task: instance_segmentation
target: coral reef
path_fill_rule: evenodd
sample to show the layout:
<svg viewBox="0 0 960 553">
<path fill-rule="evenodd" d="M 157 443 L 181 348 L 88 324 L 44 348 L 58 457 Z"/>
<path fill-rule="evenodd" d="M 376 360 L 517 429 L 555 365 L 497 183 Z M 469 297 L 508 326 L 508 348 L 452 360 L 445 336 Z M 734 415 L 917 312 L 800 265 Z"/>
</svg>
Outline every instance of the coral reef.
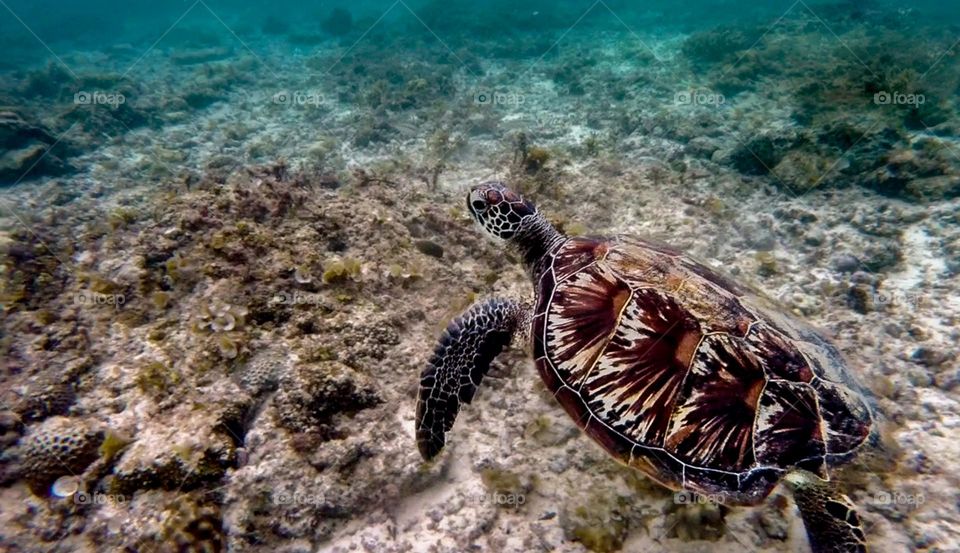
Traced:
<svg viewBox="0 0 960 553">
<path fill-rule="evenodd" d="M 22 474 L 35 494 L 44 496 L 50 493 L 50 487 L 59 477 L 80 474 L 100 456 L 99 449 L 105 434 L 86 421 L 61 417 L 55 417 L 49 419 L 23 437 L 19 446 L 19 454 Z"/>
</svg>

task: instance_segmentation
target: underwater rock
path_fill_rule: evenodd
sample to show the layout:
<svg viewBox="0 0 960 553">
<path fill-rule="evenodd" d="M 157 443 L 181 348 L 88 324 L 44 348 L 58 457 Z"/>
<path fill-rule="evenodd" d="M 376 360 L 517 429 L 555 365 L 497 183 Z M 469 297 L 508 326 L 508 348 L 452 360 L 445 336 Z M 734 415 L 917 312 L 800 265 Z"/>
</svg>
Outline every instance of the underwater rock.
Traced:
<svg viewBox="0 0 960 553">
<path fill-rule="evenodd" d="M 20 477 L 20 469 L 14 446 L 20 438 L 23 431 L 23 424 L 17 415 L 11 411 L 0 411 L 0 486 L 6 486 Z"/>
<path fill-rule="evenodd" d="M 784 541 L 788 539 L 789 535 L 790 520 L 783 512 L 790 507 L 785 495 L 774 495 L 767 503 L 768 507 L 759 509 L 754 513 L 752 517 L 754 521 L 759 527 L 765 536 L 773 540 Z"/>
<path fill-rule="evenodd" d="M 47 144 L 52 144 L 57 140 L 47 130 L 41 127 L 27 123 L 19 114 L 9 111 L 2 111 L 0 114 L 0 148 L 7 150 L 18 148 L 32 142 L 39 142 Z"/>
<path fill-rule="evenodd" d="M 629 531 L 626 515 L 628 509 L 626 497 L 610 497 L 598 494 L 582 504 L 571 498 L 572 505 L 564 504 L 559 515 L 559 523 L 567 539 L 579 542 L 589 550 L 595 553 L 611 553 L 621 549 Z"/>
<path fill-rule="evenodd" d="M 667 517 L 667 525 L 670 529 L 668 535 L 685 541 L 698 540 L 707 540 L 716 541 L 723 536 L 725 530 L 724 517 L 727 510 L 724 506 L 713 501 L 697 501 L 694 494 L 687 492 L 679 492 L 674 498 L 685 497 L 690 501 L 681 501 L 675 500 L 670 506 Z"/>
<path fill-rule="evenodd" d="M 838 254 L 831 259 L 831 266 L 837 271 L 843 273 L 852 273 L 860 269 L 860 261 L 854 255 L 843 253 L 845 254 Z"/>
<path fill-rule="evenodd" d="M 420 252 L 432 257 L 439 258 L 443 258 L 444 252 L 442 246 L 430 240 L 415 240 L 414 245 Z"/>
<path fill-rule="evenodd" d="M 685 152 L 689 155 L 706 159 L 710 159 L 715 152 L 721 147 L 718 140 L 714 138 L 705 136 L 698 136 L 689 140 L 685 147 Z"/>
<path fill-rule="evenodd" d="M 960 175 L 956 174 L 957 169 L 951 169 L 954 160 L 948 158 L 951 146 L 942 144 L 939 140 L 930 139 L 918 142 L 913 147 L 893 148 L 887 151 L 882 164 L 874 170 L 865 174 L 859 179 L 861 185 L 886 196 L 910 200 L 931 201 L 956 197 L 960 191 Z"/>
<path fill-rule="evenodd" d="M 209 497 L 198 493 L 180 495 L 171 501 L 157 501 L 151 502 L 153 506 L 162 508 L 158 520 L 151 520 L 151 524 L 137 524 L 135 529 L 127 539 L 134 538 L 132 543 L 124 549 L 142 551 L 171 551 L 198 553 L 214 553 L 226 550 L 226 542 L 221 511 L 219 506 L 211 502 Z"/>
<path fill-rule="evenodd" d="M 27 423 L 42 420 L 53 415 L 65 415 L 76 399 L 76 395 L 73 385 L 61 374 L 58 379 L 56 376 L 43 377 L 29 385 L 15 410 L 22 420 Z"/>
<path fill-rule="evenodd" d="M 10 184 L 23 177 L 51 176 L 63 174 L 74 169 L 62 159 L 68 152 L 67 144 L 57 140 L 46 128 L 28 123 L 17 114 L 9 111 L 2 111 L 0 115 L 0 186 Z"/>
<path fill-rule="evenodd" d="M 235 466 L 237 440 L 230 435 L 228 421 L 219 420 L 211 426 L 199 428 L 197 421 L 192 421 L 190 435 L 185 434 L 182 428 L 175 427 L 172 421 L 161 427 L 153 427 L 137 435 L 135 441 L 124 450 L 117 461 L 107 487 L 110 493 L 130 495 L 139 490 L 161 489 L 170 490 L 188 490 L 219 481 L 230 467 Z M 180 417 L 188 416 L 185 411 Z"/>
<path fill-rule="evenodd" d="M 730 155 L 729 161 L 737 170 L 746 175 L 765 175 L 771 172 L 780 162 L 789 151 L 801 145 L 803 141 L 796 133 L 787 131 L 765 133 L 754 137 L 745 143 L 740 143 Z"/>
<path fill-rule="evenodd" d="M 334 415 L 342 413 L 348 414 L 372 407 L 383 402 L 370 379 L 338 361 L 324 361 L 314 364 L 304 364 L 296 366 L 281 380 L 280 391 L 275 399 L 282 426 L 293 432 L 308 432 L 316 429 L 317 425 L 329 424 Z"/>
<path fill-rule="evenodd" d="M 865 125 L 861 122 L 843 119 L 830 122 L 814 130 L 816 147 L 818 154 L 836 162 L 836 169 L 846 175 L 857 176 L 868 173 L 884 165 L 890 152 L 905 139 L 901 132 L 893 128 L 883 127 L 876 129 Z"/>
<path fill-rule="evenodd" d="M 890 269 L 899 263 L 903 258 L 903 250 L 898 240 L 887 238 L 875 238 L 868 242 L 860 252 L 859 259 L 865 269 L 871 272 L 876 273 Z"/>
<path fill-rule="evenodd" d="M 910 356 L 911 361 L 923 366 L 932 367 L 938 367 L 944 364 L 948 361 L 952 359 L 952 355 L 935 348 L 922 346 L 915 349 Z"/>
<path fill-rule="evenodd" d="M 861 314 L 866 314 L 875 309 L 874 300 L 875 295 L 873 287 L 861 283 L 850 286 L 847 292 L 847 305 L 854 311 Z"/>
<path fill-rule="evenodd" d="M 21 440 L 19 450 L 22 472 L 34 494 L 41 496 L 49 495 L 49 486 L 60 476 L 80 474 L 94 461 L 99 457 L 99 448 L 104 438 L 104 433 L 85 420 L 62 417 L 53 417 L 45 421 L 39 426 L 30 430 Z"/>
<path fill-rule="evenodd" d="M 67 87 L 74 82 L 73 76 L 63 67 L 62 62 L 51 61 L 42 69 L 31 71 L 23 78 L 19 91 L 26 97 L 39 97 L 56 98 L 62 95 Z"/>
<path fill-rule="evenodd" d="M 219 101 L 226 99 L 220 95 L 208 90 L 202 89 L 196 89 L 194 90 L 188 91 L 183 95 L 183 99 L 189 107 L 195 110 L 199 110 L 204 109 Z"/>
<path fill-rule="evenodd" d="M 941 175 L 939 176 L 926 177 L 911 180 L 905 184 L 904 191 L 910 197 L 925 201 L 935 201 L 955 198 L 960 196 L 960 175 Z"/>
<path fill-rule="evenodd" d="M 773 176 L 793 193 L 799 195 L 805 192 L 830 182 L 831 173 L 839 169 L 837 160 L 829 159 L 817 154 L 813 154 L 800 150 L 794 150 L 787 153 L 772 170 Z"/>
</svg>

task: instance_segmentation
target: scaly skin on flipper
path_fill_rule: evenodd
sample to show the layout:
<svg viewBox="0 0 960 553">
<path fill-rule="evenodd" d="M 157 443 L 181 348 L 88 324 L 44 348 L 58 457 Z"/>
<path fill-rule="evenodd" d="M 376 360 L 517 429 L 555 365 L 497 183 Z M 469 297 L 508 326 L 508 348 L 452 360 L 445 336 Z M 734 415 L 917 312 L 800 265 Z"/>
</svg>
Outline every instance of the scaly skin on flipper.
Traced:
<svg viewBox="0 0 960 553">
<path fill-rule="evenodd" d="M 829 483 L 806 471 L 798 471 L 788 474 L 783 481 L 792 491 L 806 528 L 812 553 L 867 553 L 866 542 L 859 517 L 852 502 L 844 495 L 838 492 Z"/>
<path fill-rule="evenodd" d="M 416 433 L 418 449 L 425 460 L 433 459 L 445 445 L 445 435 L 452 427 L 462 403 L 470 403 L 483 377 L 489 369 L 491 361 L 511 342 L 515 334 L 519 337 L 528 336 L 530 307 L 516 301 L 496 298 L 477 303 L 450 323 L 442 335 L 431 359 L 421 375 L 416 417 Z"/>
</svg>

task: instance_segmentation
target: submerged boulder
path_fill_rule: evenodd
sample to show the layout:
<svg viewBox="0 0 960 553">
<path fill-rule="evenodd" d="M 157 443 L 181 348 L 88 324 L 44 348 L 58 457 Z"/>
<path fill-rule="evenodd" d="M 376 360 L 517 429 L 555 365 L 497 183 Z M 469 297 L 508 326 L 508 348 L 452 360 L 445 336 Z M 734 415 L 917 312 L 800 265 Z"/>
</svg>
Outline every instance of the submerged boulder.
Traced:
<svg viewBox="0 0 960 553">
<path fill-rule="evenodd" d="M 0 186 L 13 184 L 26 176 L 58 175 L 68 172 L 72 169 L 64 159 L 67 153 L 67 146 L 60 141 L 49 131 L 41 126 L 27 122 L 17 113 L 3 110 L 0 114 Z"/>
</svg>

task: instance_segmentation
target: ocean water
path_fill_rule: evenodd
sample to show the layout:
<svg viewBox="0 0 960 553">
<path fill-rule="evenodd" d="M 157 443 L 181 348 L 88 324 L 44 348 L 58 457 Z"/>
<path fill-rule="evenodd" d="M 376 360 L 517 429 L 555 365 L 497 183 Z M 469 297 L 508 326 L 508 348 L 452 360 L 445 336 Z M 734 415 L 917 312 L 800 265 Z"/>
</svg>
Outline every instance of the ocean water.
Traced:
<svg viewBox="0 0 960 553">
<path fill-rule="evenodd" d="M 790 486 L 772 484 L 797 466 L 819 473 L 835 498 L 856 508 L 870 552 L 959 551 L 960 329 L 960 5 L 942 2 L 661 0 L 268 2 L 195 0 L 156 2 L 0 0 L 0 521 L 0 551 L 259 551 L 404 552 L 811 551 L 811 542 Z M 474 394 L 459 388 L 459 413 L 439 456 L 424 460 L 418 398 L 439 363 L 433 352 L 448 323 L 474 329 L 460 314 L 494 297 L 524 305 L 571 304 L 546 317 L 546 354 L 591 356 L 591 335 L 615 345 L 616 325 L 630 337 L 622 365 L 598 363 L 598 370 L 621 371 L 619 397 L 578 387 L 593 409 L 586 422 L 537 366 L 519 330 L 489 338 L 504 348 Z M 604 278 L 605 257 L 579 268 L 586 286 L 555 293 L 538 266 L 523 266 L 543 239 L 486 239 L 476 205 L 502 196 L 467 194 L 489 180 L 505 183 L 584 256 L 628 251 L 632 312 Z M 592 420 L 625 427 L 691 472 L 609 454 L 593 438 L 608 436 Z M 739 474 L 742 488 L 693 475 L 703 465 Z M 771 447 L 762 428 L 780 422 L 797 449 Z M 672 246 L 612 246 L 610 235 L 628 235 Z M 772 467 L 770 486 L 743 484 Z M 690 397 L 705 401 L 706 413 L 679 407 Z M 503 325 L 529 324 L 520 306 Z M 650 437 L 659 411 L 667 438 Z M 555 275 L 582 257 L 550 264 Z M 803 510 L 834 514 L 838 503 Z M 869 445 L 849 446 L 869 430 Z"/>
</svg>

